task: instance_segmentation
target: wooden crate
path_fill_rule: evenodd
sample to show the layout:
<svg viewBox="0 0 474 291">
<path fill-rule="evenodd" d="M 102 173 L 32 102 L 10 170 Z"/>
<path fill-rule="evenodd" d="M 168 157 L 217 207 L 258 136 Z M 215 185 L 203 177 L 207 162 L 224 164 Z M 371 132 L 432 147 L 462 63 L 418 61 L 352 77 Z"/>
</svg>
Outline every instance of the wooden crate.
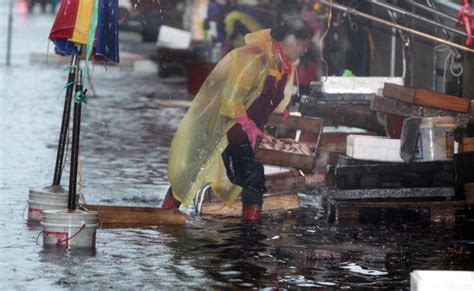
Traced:
<svg viewBox="0 0 474 291">
<path fill-rule="evenodd" d="M 161 225 L 184 225 L 186 222 L 186 215 L 175 209 L 169 209 L 145 207 L 109 206 L 111 205 L 82 205 L 82 208 L 98 212 L 98 219 L 100 224 L 104 227 L 123 227 L 138 226 Z"/>
<path fill-rule="evenodd" d="M 469 152 L 474 152 L 474 137 L 464 137 L 462 140 L 462 145 L 461 143 L 462 148 L 462 152 L 466 153 Z"/>
<path fill-rule="evenodd" d="M 469 99 L 448 95 L 421 88 L 412 88 L 395 84 L 385 83 L 383 90 L 383 96 L 401 101 L 418 105 L 452 111 L 465 113 L 469 112 L 470 107 L 470 103 Z"/>
<path fill-rule="evenodd" d="M 264 200 L 262 208 L 262 213 L 266 213 L 270 212 L 295 209 L 299 207 L 299 199 L 297 193 L 293 191 L 293 193 L 282 194 L 272 195 L 264 195 Z M 241 216 L 242 212 L 242 203 L 240 199 L 237 199 L 231 207 L 227 207 L 221 202 L 203 203 L 201 210 L 201 215 L 208 216 L 223 216 L 234 217 Z"/>
<path fill-rule="evenodd" d="M 402 224 L 410 222 L 418 222 L 423 221 L 437 223 L 452 223 L 465 216 L 464 213 L 468 204 L 464 201 L 358 201 L 336 200 L 329 200 L 329 204 L 327 217 L 328 221 L 342 224 L 367 223 L 377 223 Z"/>
<path fill-rule="evenodd" d="M 297 193 L 299 191 L 304 191 L 305 187 L 305 177 L 298 171 L 291 171 L 289 172 L 279 173 L 265 176 L 265 186 L 267 187 L 267 191 L 264 195 L 264 202 L 262 208 L 263 213 L 295 209 L 299 207 L 299 199 Z M 242 210 L 242 203 L 239 197 L 231 207 L 227 207 L 221 202 L 212 193 L 205 197 L 201 210 L 201 214 L 205 216 L 241 216 Z"/>
<path fill-rule="evenodd" d="M 266 126 L 267 129 L 270 134 L 278 138 L 288 138 L 295 139 L 297 130 L 301 130 L 300 137 L 298 142 L 307 144 L 309 147 L 315 150 L 309 155 L 266 149 L 258 146 L 255 150 L 255 156 L 257 160 L 265 164 L 289 167 L 305 170 L 313 170 L 315 165 L 317 150 L 323 126 L 323 119 L 320 118 L 310 117 L 290 116 L 286 123 L 282 123 L 282 114 L 272 114 Z"/>
<path fill-rule="evenodd" d="M 455 180 L 455 175 L 453 162 L 422 162 L 409 164 L 403 163 L 370 164 L 362 165 L 336 166 L 336 184 L 338 189 L 361 189 L 394 188 L 427 187 L 450 187 L 454 186 Z"/>
</svg>

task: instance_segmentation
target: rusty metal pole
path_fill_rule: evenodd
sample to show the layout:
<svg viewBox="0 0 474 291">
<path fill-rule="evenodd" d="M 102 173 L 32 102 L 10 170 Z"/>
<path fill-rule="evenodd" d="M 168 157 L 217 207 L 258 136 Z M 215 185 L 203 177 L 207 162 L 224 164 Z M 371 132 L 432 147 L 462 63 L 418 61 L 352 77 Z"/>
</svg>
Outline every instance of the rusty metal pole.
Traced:
<svg viewBox="0 0 474 291">
<path fill-rule="evenodd" d="M 70 211 L 78 209 L 77 208 L 76 190 L 77 184 L 78 165 L 79 159 L 79 150 L 80 132 L 81 114 L 82 104 L 81 100 L 74 100 L 73 124 L 72 139 L 71 157 L 70 170 L 69 189 L 68 204 L 68 208 Z M 76 75 L 75 94 L 81 94 L 83 90 L 82 75 L 82 71 L 78 67 Z"/>
<path fill-rule="evenodd" d="M 53 186 L 58 186 L 60 185 L 63 167 L 64 155 L 65 148 L 70 119 L 71 102 L 74 89 L 74 84 L 76 73 L 77 68 L 79 63 L 79 57 L 73 54 L 71 61 L 68 77 L 66 92 L 65 96 L 63 113 L 59 138 L 58 145 L 54 176 L 53 181 Z"/>
</svg>

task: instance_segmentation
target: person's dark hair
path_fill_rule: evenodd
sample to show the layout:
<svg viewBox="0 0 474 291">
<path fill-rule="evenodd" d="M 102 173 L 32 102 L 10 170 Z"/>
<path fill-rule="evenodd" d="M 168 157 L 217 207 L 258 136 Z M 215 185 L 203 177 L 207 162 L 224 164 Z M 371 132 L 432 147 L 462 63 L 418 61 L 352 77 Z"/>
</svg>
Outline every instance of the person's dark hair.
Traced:
<svg viewBox="0 0 474 291">
<path fill-rule="evenodd" d="M 290 35 L 294 35 L 298 39 L 308 39 L 313 37 L 314 31 L 308 23 L 304 19 L 300 18 L 290 18 L 285 20 L 276 26 L 271 29 L 271 34 L 272 38 L 278 41 L 283 41 L 286 37 Z"/>
</svg>

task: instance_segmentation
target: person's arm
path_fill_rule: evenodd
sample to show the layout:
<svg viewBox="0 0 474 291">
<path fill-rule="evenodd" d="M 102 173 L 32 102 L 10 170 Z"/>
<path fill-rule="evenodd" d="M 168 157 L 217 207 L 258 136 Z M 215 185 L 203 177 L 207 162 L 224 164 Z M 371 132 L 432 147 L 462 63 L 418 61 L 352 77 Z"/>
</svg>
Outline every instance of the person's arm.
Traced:
<svg viewBox="0 0 474 291">
<path fill-rule="evenodd" d="M 263 132 L 258 128 L 252 119 L 248 117 L 245 104 L 246 99 L 251 93 L 252 88 L 257 87 L 256 85 L 260 80 L 259 75 L 261 75 L 262 66 L 260 65 L 259 56 L 256 54 L 248 54 L 232 52 L 228 75 L 224 86 L 221 107 L 221 114 L 222 114 L 235 119 L 236 123 L 240 124 L 242 128 L 247 135 L 249 141 L 254 149 L 258 138 Z"/>
</svg>

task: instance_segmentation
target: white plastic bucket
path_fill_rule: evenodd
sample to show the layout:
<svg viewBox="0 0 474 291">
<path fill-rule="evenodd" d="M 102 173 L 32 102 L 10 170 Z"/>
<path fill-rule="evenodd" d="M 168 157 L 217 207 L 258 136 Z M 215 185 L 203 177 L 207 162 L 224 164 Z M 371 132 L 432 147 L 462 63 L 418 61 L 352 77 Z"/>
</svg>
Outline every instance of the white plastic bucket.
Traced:
<svg viewBox="0 0 474 291">
<path fill-rule="evenodd" d="M 454 152 L 454 131 L 456 127 L 456 117 L 428 117 L 422 119 L 418 136 L 415 157 L 415 161 L 435 161 L 452 160 Z"/>
<path fill-rule="evenodd" d="M 97 212 L 93 211 L 87 211 L 77 210 L 73 211 L 65 210 L 45 210 L 43 213 L 43 219 L 41 223 L 43 226 L 43 242 L 44 246 L 59 246 L 85 248 L 95 248 L 96 240 L 96 231 L 98 224 Z"/>
<path fill-rule="evenodd" d="M 28 209 L 28 221 L 41 221 L 43 217 L 44 210 L 51 210 L 66 209 L 68 204 L 68 193 L 63 190 L 60 186 L 55 186 L 51 187 L 47 187 L 39 190 L 29 190 Z"/>
</svg>

